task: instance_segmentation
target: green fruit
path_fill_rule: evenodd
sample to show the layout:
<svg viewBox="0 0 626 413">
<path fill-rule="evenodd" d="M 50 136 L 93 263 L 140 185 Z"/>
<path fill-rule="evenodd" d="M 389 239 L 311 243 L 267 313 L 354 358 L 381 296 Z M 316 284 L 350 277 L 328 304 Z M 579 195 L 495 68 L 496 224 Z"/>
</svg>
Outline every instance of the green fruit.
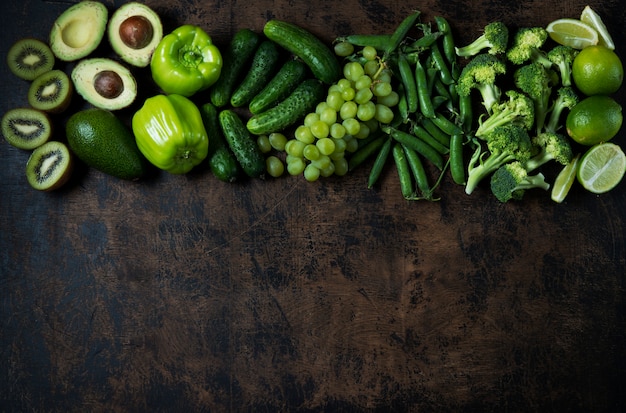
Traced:
<svg viewBox="0 0 626 413">
<path fill-rule="evenodd" d="M 50 113 L 60 113 L 66 110 L 71 102 L 74 90 L 72 82 L 65 72 L 58 69 L 54 69 L 43 74 L 36 78 L 30 85 L 27 97 L 29 103 L 33 108 Z"/>
<path fill-rule="evenodd" d="M 566 119 L 566 129 L 568 134 L 573 140 L 582 145 L 591 146 L 601 142 L 605 142 L 611 140 L 620 130 L 623 120 L 622 108 L 620 104 L 610 96 L 602 95 L 594 95 L 584 99 L 574 106 L 570 111 Z"/>
<path fill-rule="evenodd" d="M 109 111 L 97 108 L 91 108 L 76 113 L 69 118 L 66 127 L 67 139 L 70 147 L 77 157 L 91 167 L 107 174 L 121 179 L 134 180 L 143 176 L 146 172 L 147 162 L 137 147 L 133 134 L 119 118 Z"/>
<path fill-rule="evenodd" d="M 125 62 L 138 67 L 146 67 L 150 62 L 153 52 L 163 36 L 163 30 L 161 21 L 158 15 L 148 6 L 137 2 L 131 2 L 121 6 L 114 12 L 109 21 L 107 30 L 109 42 L 114 50 Z"/>
<path fill-rule="evenodd" d="M 2 127 L 2 132 L 7 142 L 16 147 L 21 149 L 32 150 L 40 146 L 48 141 L 52 134 L 52 123 L 49 116 L 44 112 L 31 108 L 16 108 L 10 110 L 3 115 L 1 123 Z"/>
<path fill-rule="evenodd" d="M 68 8 L 57 18 L 52 27 L 49 38 L 50 47 L 55 56 L 61 60 L 66 61 L 74 61 L 87 56 L 97 48 L 100 44 L 105 32 L 108 19 L 108 10 L 102 2 L 86 0 L 77 3 Z"/>
<path fill-rule="evenodd" d="M 126 107 L 133 103 L 137 95 L 137 84 L 135 79 L 131 72 L 123 65 L 113 60 L 106 58 L 90 58 L 81 60 L 72 70 L 71 78 L 77 93 L 94 106 L 98 108 L 112 110 L 118 110 Z"/>
<path fill-rule="evenodd" d="M 65 144 L 57 141 L 49 141 L 34 150 L 28 160 L 26 166 L 26 176 L 29 183 L 34 189 L 45 191 L 51 191 L 59 188 L 67 182 L 73 169 L 73 161 L 72 156 Z"/>
<path fill-rule="evenodd" d="M 54 55 L 48 45 L 37 39 L 27 38 L 19 40 L 12 45 L 7 54 L 7 61 L 9 68 L 13 74 L 25 80 L 30 81 L 52 69 L 55 63 Z"/>
</svg>

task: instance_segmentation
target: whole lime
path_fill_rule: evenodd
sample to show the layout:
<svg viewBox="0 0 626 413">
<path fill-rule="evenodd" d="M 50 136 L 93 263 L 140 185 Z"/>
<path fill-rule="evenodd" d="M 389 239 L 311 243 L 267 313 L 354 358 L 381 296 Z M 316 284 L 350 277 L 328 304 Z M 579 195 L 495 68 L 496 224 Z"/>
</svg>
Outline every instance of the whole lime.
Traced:
<svg viewBox="0 0 626 413">
<path fill-rule="evenodd" d="M 588 96 L 594 95 L 615 93 L 620 87 L 623 81 L 623 68 L 621 60 L 615 52 L 607 47 L 602 45 L 595 45 L 586 47 L 580 51 L 573 61 L 572 68 L 572 77 L 575 85 L 582 93 Z"/>
<path fill-rule="evenodd" d="M 602 142 L 608 141 L 616 135 L 621 127 L 623 119 L 622 109 L 621 105 L 610 96 L 602 95 L 596 95 L 585 98 L 575 105 L 568 114 L 566 121 L 566 129 L 569 136 L 575 141 L 583 145 L 590 146 Z"/>
</svg>

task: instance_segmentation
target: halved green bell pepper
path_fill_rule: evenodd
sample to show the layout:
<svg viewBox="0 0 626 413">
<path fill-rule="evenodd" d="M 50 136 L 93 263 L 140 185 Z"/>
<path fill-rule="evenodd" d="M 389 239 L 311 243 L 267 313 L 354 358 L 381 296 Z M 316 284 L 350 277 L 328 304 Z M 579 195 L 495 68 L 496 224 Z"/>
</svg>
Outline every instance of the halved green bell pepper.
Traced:
<svg viewBox="0 0 626 413">
<path fill-rule="evenodd" d="M 181 26 L 162 38 L 154 52 L 150 64 L 152 76 L 156 84 L 167 94 L 177 94 L 189 97 L 197 92 L 208 88 L 219 78 L 223 64 L 222 56 L 217 46 L 213 44 L 211 37 L 202 29 L 197 26 L 187 24 Z"/>
<path fill-rule="evenodd" d="M 138 148 L 146 158 L 157 167 L 173 174 L 183 174 L 188 172 L 195 166 L 199 164 L 207 157 L 209 139 L 198 107 L 190 99 L 177 94 L 157 95 L 146 99 L 142 107 L 136 111 L 132 118 L 132 128 Z"/>
</svg>

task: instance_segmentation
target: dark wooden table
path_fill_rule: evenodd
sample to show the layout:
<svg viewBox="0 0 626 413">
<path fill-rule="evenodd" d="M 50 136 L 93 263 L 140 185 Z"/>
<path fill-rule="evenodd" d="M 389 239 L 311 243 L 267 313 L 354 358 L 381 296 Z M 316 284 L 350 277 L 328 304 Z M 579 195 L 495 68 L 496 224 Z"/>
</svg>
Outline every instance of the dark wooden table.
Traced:
<svg viewBox="0 0 626 413">
<path fill-rule="evenodd" d="M 394 171 L 387 171 L 377 189 L 366 189 L 367 167 L 345 177 L 307 183 L 301 176 L 223 184 L 202 167 L 186 176 L 161 175 L 141 182 L 124 182 L 82 167 L 64 190 L 47 194 L 30 189 L 23 173 L 28 154 L 0 141 L 0 314 L 0 412 L 400 411 L 619 412 L 626 410 L 626 276 L 626 183 L 599 197 L 575 186 L 564 204 L 556 204 L 543 192 L 529 193 L 523 201 L 500 205 L 483 186 L 469 197 L 449 181 L 442 184 L 440 203 L 403 201 Z M 223 46 L 238 27 L 260 31 L 266 19 L 277 17 L 302 25 L 329 42 L 342 33 L 390 32 L 414 7 L 422 11 L 424 22 L 442 14 L 452 23 L 459 44 L 471 40 L 487 22 L 498 19 L 512 25 L 544 25 L 558 17 L 577 17 L 587 3 L 578 0 L 534 2 L 450 1 L 399 2 L 357 1 L 148 1 L 161 16 L 167 31 L 183 23 L 201 24 Z M 53 21 L 72 1 L 2 2 L 0 47 L 3 57 L 14 40 L 28 36 L 46 38 Z M 0 113 L 26 103 L 27 83 L 17 79 L 1 64 Z M 603 17 L 623 54 L 625 11 L 618 0 L 591 4 Z M 110 11 L 124 2 L 107 0 Z M 626 101 L 623 89 L 616 97 L 623 105 Z M 626 146 L 623 132 L 614 140 Z"/>
</svg>

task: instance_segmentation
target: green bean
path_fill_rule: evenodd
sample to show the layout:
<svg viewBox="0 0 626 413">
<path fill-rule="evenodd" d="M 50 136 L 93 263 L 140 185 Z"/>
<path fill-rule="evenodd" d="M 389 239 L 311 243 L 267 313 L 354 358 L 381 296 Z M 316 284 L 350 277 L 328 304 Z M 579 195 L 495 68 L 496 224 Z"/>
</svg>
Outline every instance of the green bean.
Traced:
<svg viewBox="0 0 626 413">
<path fill-rule="evenodd" d="M 429 145 L 438 152 L 443 155 L 449 153 L 449 146 L 444 145 L 432 136 L 423 126 L 417 124 L 412 127 L 412 132 L 415 136 L 419 138 Z"/>
<path fill-rule="evenodd" d="M 378 153 L 368 177 L 368 188 L 372 188 L 377 181 L 385 165 L 390 152 L 393 140 L 391 138 L 387 138 L 380 149 Z"/>
<path fill-rule="evenodd" d="M 391 41 L 391 35 L 387 34 L 355 34 L 339 38 L 338 40 L 346 41 L 356 46 L 363 47 L 367 46 L 371 46 L 380 51 L 385 51 L 389 45 Z"/>
<path fill-rule="evenodd" d="M 412 186 L 412 182 L 411 173 L 407 159 L 402 146 L 399 142 L 393 145 L 393 156 L 396 167 L 398 173 L 401 191 L 402 194 L 405 199 L 410 199 L 414 198 L 414 192 Z"/>
<path fill-rule="evenodd" d="M 385 55 L 388 55 L 395 51 L 400 44 L 404 39 L 410 30 L 414 25 L 420 13 L 419 11 L 414 11 L 401 22 L 391 36 L 390 40 L 387 46 L 384 50 Z"/>
<path fill-rule="evenodd" d="M 454 81 L 453 77 L 447 62 L 444 57 L 438 44 L 436 43 L 430 47 L 430 54 L 432 58 L 434 64 L 439 70 L 440 76 L 445 85 L 451 85 Z"/>
<path fill-rule="evenodd" d="M 455 134 L 451 136 L 450 151 L 449 161 L 450 163 L 450 171 L 454 182 L 460 185 L 466 185 L 466 179 L 463 148 L 463 134 Z"/>
<path fill-rule="evenodd" d="M 456 56 L 455 45 L 454 39 L 451 27 L 447 19 L 442 16 L 435 16 L 434 19 L 439 31 L 443 32 L 442 43 L 442 49 L 443 53 L 447 60 L 449 64 L 453 64 L 456 60 Z"/>
<path fill-rule="evenodd" d="M 464 133 L 462 129 L 449 119 L 444 116 L 441 112 L 436 112 L 432 120 L 438 127 L 451 136 L 454 134 Z"/>
<path fill-rule="evenodd" d="M 386 128 L 388 132 L 392 137 L 395 140 L 415 150 L 427 159 L 441 171 L 443 168 L 444 164 L 442 155 L 431 146 L 416 136 L 394 128 Z"/>
<path fill-rule="evenodd" d="M 400 73 L 400 77 L 404 87 L 404 91 L 407 99 L 408 113 L 415 113 L 418 109 L 418 91 L 415 77 L 414 77 L 411 66 L 403 54 L 400 54 L 398 58 L 398 68 Z"/>
<path fill-rule="evenodd" d="M 360 165 L 376 153 L 382 146 L 387 138 L 384 136 L 379 136 L 364 146 L 359 148 L 356 152 L 351 155 L 348 164 L 348 170 L 351 171 Z"/>
<path fill-rule="evenodd" d="M 428 83 L 426 70 L 419 60 L 415 63 L 415 81 L 417 89 L 417 97 L 419 104 L 419 108 L 423 116 L 430 118 L 435 116 L 435 112 L 432 101 Z"/>
<path fill-rule="evenodd" d="M 459 95 L 459 100 L 458 104 L 460 124 L 463 130 L 468 133 L 471 131 L 473 124 L 473 111 L 472 100 L 471 96 Z"/>
<path fill-rule="evenodd" d="M 425 50 L 437 41 L 444 33 L 437 31 L 435 32 L 425 33 L 422 37 L 403 47 L 403 52 L 408 54 L 417 52 L 416 55 Z"/>
<path fill-rule="evenodd" d="M 438 76 L 433 82 L 433 89 L 438 95 L 446 97 L 448 100 L 452 100 L 452 96 L 450 92 L 451 88 L 456 84 L 452 84 L 448 86 L 443 83 L 441 79 Z"/>
<path fill-rule="evenodd" d="M 414 150 L 403 144 L 403 148 L 406 155 L 407 160 L 413 176 L 415 180 L 417 188 L 422 195 L 426 199 L 432 199 L 432 190 L 430 187 L 427 174 L 422 161 L 419 154 Z"/>
<path fill-rule="evenodd" d="M 438 127 L 432 120 L 428 118 L 424 118 L 421 122 L 422 125 L 428 132 L 432 136 L 443 145 L 449 148 L 450 144 L 450 135 L 445 132 Z"/>
</svg>

